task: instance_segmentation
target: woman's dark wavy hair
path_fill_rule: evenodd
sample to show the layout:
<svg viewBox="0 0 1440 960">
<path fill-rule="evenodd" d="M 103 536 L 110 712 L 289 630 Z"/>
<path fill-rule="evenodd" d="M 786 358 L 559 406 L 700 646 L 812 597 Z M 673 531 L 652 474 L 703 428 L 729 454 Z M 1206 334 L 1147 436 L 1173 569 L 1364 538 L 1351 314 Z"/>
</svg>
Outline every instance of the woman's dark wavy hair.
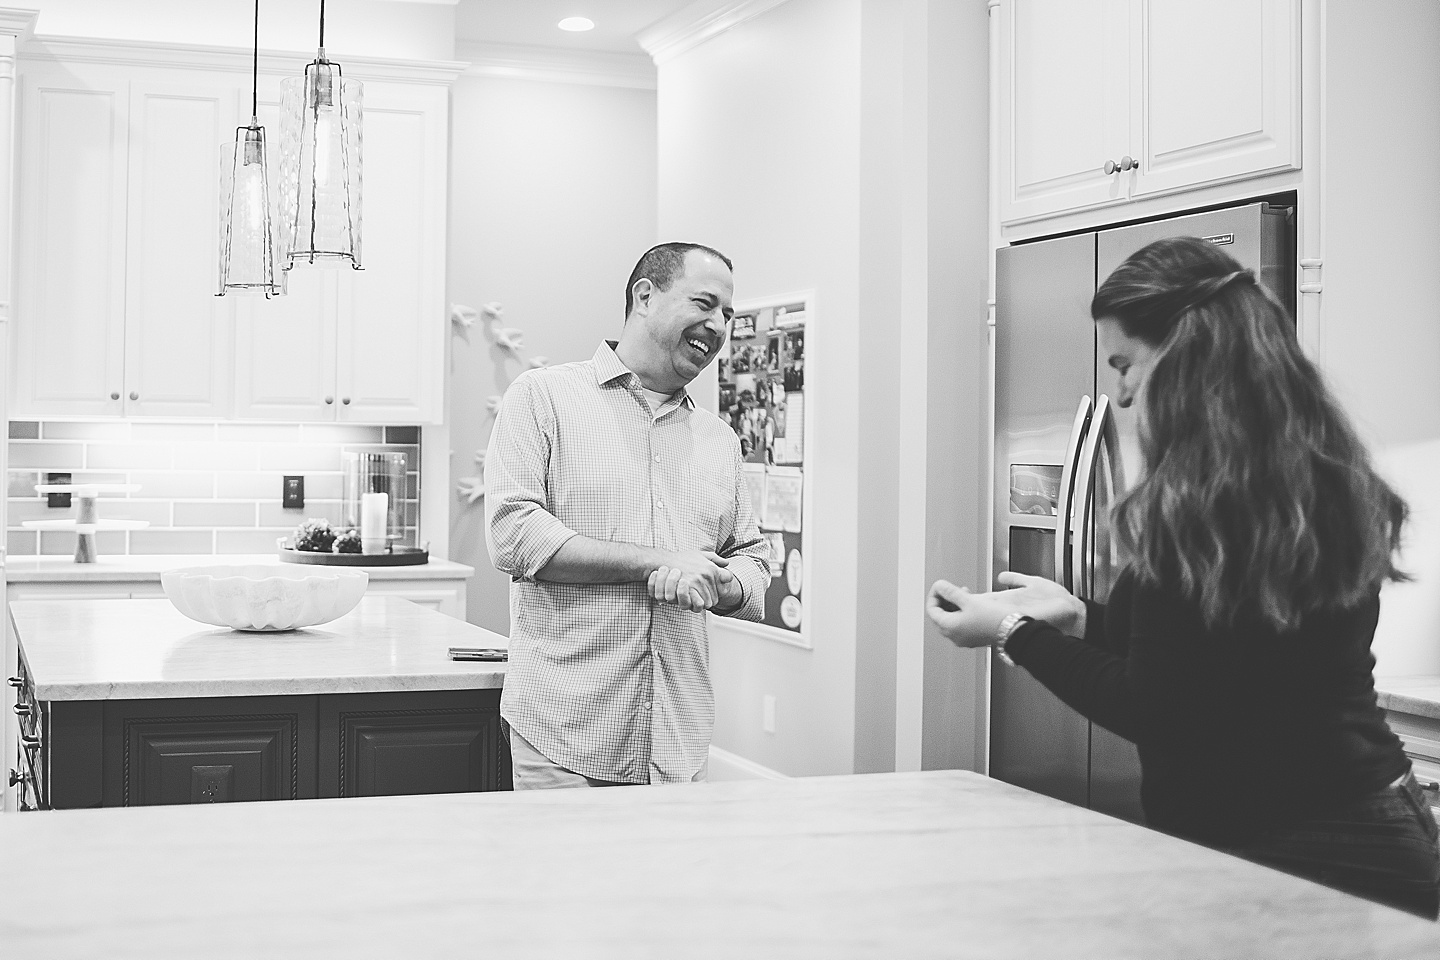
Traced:
<svg viewBox="0 0 1440 960">
<path fill-rule="evenodd" d="M 1175 588 L 1197 605 L 1212 629 L 1255 617 L 1278 631 L 1296 628 L 1307 614 L 1353 608 L 1371 597 L 1385 580 L 1409 579 L 1393 563 L 1408 509 L 1403 499 L 1373 470 L 1367 452 L 1314 365 L 1302 354 L 1285 308 L 1237 262 L 1208 242 L 1189 237 L 1160 240 L 1135 253 L 1104 281 L 1090 306 L 1093 319 L 1115 318 L 1124 334 L 1160 349 L 1143 391 L 1140 439 L 1146 470 L 1143 480 L 1116 503 L 1113 516 L 1117 540 L 1141 582 Z"/>
</svg>

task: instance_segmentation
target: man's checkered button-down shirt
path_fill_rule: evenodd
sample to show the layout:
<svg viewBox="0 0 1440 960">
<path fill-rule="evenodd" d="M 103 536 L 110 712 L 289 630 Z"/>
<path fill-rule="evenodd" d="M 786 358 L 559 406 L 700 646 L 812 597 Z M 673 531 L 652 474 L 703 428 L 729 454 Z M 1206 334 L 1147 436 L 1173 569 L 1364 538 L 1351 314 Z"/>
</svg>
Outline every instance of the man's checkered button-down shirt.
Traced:
<svg viewBox="0 0 1440 960">
<path fill-rule="evenodd" d="M 589 778 L 636 783 L 691 780 L 706 760 L 715 717 L 705 615 L 651 600 L 645 583 L 567 584 L 537 581 L 535 576 L 573 535 L 675 551 L 710 550 L 730 559 L 729 568 L 742 584 L 744 600 L 732 616 L 760 621 L 769 577 L 768 544 L 760 537 L 742 470 L 738 440 L 727 425 L 695 405 L 684 390 L 652 412 L 637 376 L 624 366 L 610 344 L 601 344 L 591 360 L 524 372 L 508 389 L 498 413 L 485 462 L 487 540 L 494 566 L 512 576 L 510 660 L 502 696 L 502 716 L 549 760 Z"/>
</svg>

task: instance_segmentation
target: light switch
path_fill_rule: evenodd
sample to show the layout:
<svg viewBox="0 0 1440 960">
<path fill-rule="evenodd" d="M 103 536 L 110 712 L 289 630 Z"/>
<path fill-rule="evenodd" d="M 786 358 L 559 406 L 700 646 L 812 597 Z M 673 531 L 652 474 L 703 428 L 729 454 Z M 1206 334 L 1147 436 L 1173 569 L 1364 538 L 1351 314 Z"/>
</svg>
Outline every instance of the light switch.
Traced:
<svg viewBox="0 0 1440 960">
<path fill-rule="evenodd" d="M 302 509 L 304 505 L 304 476 L 284 476 L 282 505 L 283 509 Z"/>
</svg>

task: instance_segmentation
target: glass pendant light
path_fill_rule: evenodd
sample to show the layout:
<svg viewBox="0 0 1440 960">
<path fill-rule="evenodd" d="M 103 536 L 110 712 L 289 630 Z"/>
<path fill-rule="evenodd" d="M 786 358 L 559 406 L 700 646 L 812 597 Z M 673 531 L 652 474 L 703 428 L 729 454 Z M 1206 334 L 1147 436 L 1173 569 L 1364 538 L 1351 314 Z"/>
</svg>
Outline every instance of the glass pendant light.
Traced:
<svg viewBox="0 0 1440 960">
<path fill-rule="evenodd" d="M 324 45 L 324 0 L 320 4 L 320 40 L 317 58 L 307 66 L 303 77 L 285 78 L 281 83 L 280 232 L 284 270 L 300 264 L 361 267 L 362 83 L 344 79 L 340 65 L 327 60 Z"/>
<path fill-rule="evenodd" d="M 218 296 L 229 293 L 264 294 L 267 298 L 284 294 L 286 289 L 284 272 L 277 269 L 276 232 L 272 221 L 265 148 L 265 132 L 257 118 L 258 78 L 258 28 L 259 0 L 256 0 L 254 60 L 252 80 L 252 115 L 249 125 L 237 128 L 234 142 L 221 145 Z"/>
</svg>

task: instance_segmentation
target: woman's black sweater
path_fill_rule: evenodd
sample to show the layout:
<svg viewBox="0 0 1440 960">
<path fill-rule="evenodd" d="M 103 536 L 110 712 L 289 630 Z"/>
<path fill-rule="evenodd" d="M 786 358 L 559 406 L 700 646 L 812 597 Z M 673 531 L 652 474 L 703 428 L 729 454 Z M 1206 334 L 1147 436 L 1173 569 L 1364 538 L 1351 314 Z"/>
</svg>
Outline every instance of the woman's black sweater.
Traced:
<svg viewBox="0 0 1440 960">
<path fill-rule="evenodd" d="M 1006 644 L 1009 655 L 1076 711 L 1137 745 L 1142 769 L 1141 801 L 1150 827 L 1214 846 L 1239 846 L 1266 829 L 1314 818 L 1353 798 L 1382 788 L 1405 772 L 1409 763 L 1377 704 L 1370 647 L 1379 614 L 1378 594 L 1357 609 L 1312 615 L 1296 631 L 1279 634 L 1252 619 L 1223 630 L 1206 629 L 1197 606 L 1172 592 L 1140 585 L 1128 571 L 1120 576 L 1106 605 L 1089 604 L 1085 640 L 1068 637 L 1044 621 L 1022 623 Z"/>
</svg>

